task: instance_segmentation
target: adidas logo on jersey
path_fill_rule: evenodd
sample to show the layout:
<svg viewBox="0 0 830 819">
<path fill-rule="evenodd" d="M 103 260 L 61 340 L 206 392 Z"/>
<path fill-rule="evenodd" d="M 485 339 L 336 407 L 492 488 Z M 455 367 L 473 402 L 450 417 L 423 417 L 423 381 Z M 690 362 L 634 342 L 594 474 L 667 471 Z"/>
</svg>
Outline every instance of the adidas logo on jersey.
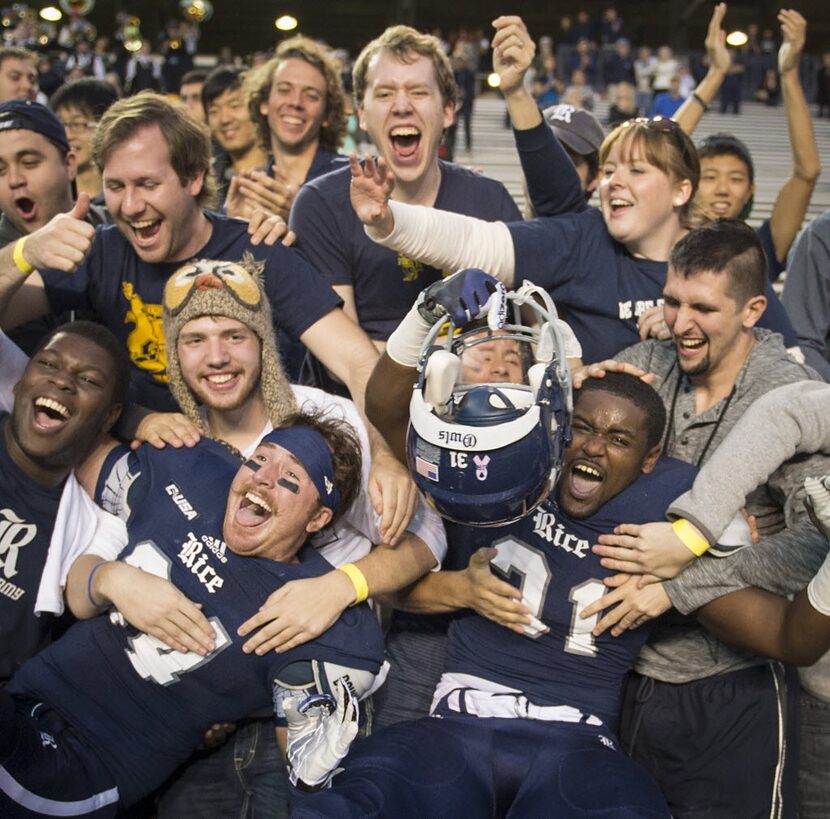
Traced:
<svg viewBox="0 0 830 819">
<path fill-rule="evenodd" d="M 181 492 L 176 483 L 172 483 L 164 488 L 165 490 L 182 513 L 189 521 L 199 516 L 194 508 Z"/>
</svg>

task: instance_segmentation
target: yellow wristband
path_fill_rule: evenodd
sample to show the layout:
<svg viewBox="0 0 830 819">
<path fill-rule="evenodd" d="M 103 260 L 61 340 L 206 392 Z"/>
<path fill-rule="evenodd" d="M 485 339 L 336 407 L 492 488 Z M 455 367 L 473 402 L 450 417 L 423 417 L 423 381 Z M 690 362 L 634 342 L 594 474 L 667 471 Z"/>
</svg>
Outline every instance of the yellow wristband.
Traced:
<svg viewBox="0 0 830 819">
<path fill-rule="evenodd" d="M 348 563 L 338 568 L 338 570 L 343 572 L 348 576 L 355 590 L 355 599 L 351 605 L 353 606 L 363 602 L 368 598 L 368 583 L 362 571 L 354 563 Z"/>
<path fill-rule="evenodd" d="M 710 547 L 709 542 L 702 537 L 694 526 L 686 519 L 680 518 L 672 523 L 672 529 L 677 536 L 684 544 L 695 556 L 699 557 L 705 553 Z"/>
<path fill-rule="evenodd" d="M 13 261 L 17 268 L 23 273 L 27 275 L 35 269 L 32 265 L 27 262 L 23 254 L 23 250 L 28 237 L 24 236 L 17 240 L 13 250 Z"/>
</svg>

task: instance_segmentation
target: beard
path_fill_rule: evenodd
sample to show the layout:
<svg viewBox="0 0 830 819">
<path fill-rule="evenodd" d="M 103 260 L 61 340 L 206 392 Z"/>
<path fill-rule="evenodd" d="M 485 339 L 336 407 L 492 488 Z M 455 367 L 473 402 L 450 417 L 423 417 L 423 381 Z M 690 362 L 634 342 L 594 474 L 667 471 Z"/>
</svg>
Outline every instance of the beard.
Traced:
<svg viewBox="0 0 830 819">
<path fill-rule="evenodd" d="M 684 365 L 683 361 L 678 358 L 679 365 L 682 372 L 689 377 L 702 375 L 709 371 L 710 365 L 710 360 L 707 352 L 707 355 L 697 363 L 690 365 Z"/>
</svg>

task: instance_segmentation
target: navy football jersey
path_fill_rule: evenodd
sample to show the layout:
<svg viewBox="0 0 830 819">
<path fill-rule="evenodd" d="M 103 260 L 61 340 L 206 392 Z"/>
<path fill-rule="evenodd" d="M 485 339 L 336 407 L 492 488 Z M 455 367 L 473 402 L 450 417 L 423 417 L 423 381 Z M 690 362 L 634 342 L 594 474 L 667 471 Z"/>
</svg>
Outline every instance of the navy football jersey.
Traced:
<svg viewBox="0 0 830 819">
<path fill-rule="evenodd" d="M 35 615 L 35 604 L 64 484 L 49 488 L 37 484 L 14 463 L 8 453 L 5 441 L 5 428 L 9 418 L 8 414 L 0 413 L 0 546 L 0 682 L 9 678 L 23 662 L 45 646 L 52 638 L 57 619 L 49 613 Z"/>
<path fill-rule="evenodd" d="M 596 638 L 590 633 L 600 616 L 582 620 L 577 613 L 607 591 L 602 579 L 615 573 L 600 566 L 600 558 L 590 551 L 600 534 L 611 532 L 620 522 L 641 523 L 662 519 L 670 503 L 691 486 L 697 470 L 692 466 L 670 458 L 660 458 L 655 469 L 618 494 L 587 520 L 571 520 L 556 507 L 553 494 L 534 513 L 515 523 L 490 530 L 453 525 L 448 534 L 453 548 L 465 548 L 469 554 L 484 546 L 497 546 L 498 556 L 491 561 L 496 571 L 522 590 L 526 603 L 547 629 L 535 637 L 520 635 L 472 612 L 456 619 L 451 626 L 446 672 L 471 674 L 520 690 L 538 705 L 569 705 L 596 716 L 612 727 L 615 723 L 621 682 L 648 636 L 649 629 L 643 627 L 614 638 L 608 632 Z"/>
<path fill-rule="evenodd" d="M 282 654 L 246 655 L 236 631 L 280 585 L 294 579 L 319 575 L 332 568 L 325 560 L 306 548 L 297 564 L 235 555 L 222 539 L 222 524 L 228 487 L 241 462 L 221 445 L 205 440 L 192 450 L 141 448 L 135 453 L 116 452 L 108 461 L 110 476 L 108 490 L 112 496 L 114 472 L 122 486 L 129 486 L 129 542 L 121 559 L 171 580 L 190 599 L 201 604 L 216 633 L 216 649 L 208 656 L 173 651 L 155 638 L 126 625 L 117 611 L 76 625 L 64 637 L 23 667 L 11 683 L 11 692 L 47 702 L 74 726 L 80 736 L 96 751 L 113 776 L 127 805 L 160 784 L 198 745 L 212 722 L 239 720 L 271 704 L 273 680 L 292 662 L 310 659 L 325 660 L 377 673 L 384 653 L 381 631 L 367 606 L 351 607 L 323 637 Z"/>
</svg>

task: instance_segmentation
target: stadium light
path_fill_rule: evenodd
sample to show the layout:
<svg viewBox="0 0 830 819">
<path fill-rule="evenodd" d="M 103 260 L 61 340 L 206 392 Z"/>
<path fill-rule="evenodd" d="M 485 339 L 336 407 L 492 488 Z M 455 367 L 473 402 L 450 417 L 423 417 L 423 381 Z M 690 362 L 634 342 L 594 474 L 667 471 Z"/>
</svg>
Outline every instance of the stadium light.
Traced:
<svg viewBox="0 0 830 819">
<path fill-rule="evenodd" d="M 285 14 L 277 18 L 274 23 L 276 28 L 281 31 L 292 31 L 297 28 L 298 24 L 297 18 L 289 14 Z"/>
<path fill-rule="evenodd" d="M 39 10 L 39 16 L 44 20 L 51 22 L 56 22 L 62 19 L 63 15 L 60 9 L 54 6 L 45 6 Z"/>
<path fill-rule="evenodd" d="M 728 34 L 726 38 L 726 43 L 731 46 L 738 47 L 745 45 L 748 40 L 748 36 L 744 31 L 737 30 Z"/>
</svg>

